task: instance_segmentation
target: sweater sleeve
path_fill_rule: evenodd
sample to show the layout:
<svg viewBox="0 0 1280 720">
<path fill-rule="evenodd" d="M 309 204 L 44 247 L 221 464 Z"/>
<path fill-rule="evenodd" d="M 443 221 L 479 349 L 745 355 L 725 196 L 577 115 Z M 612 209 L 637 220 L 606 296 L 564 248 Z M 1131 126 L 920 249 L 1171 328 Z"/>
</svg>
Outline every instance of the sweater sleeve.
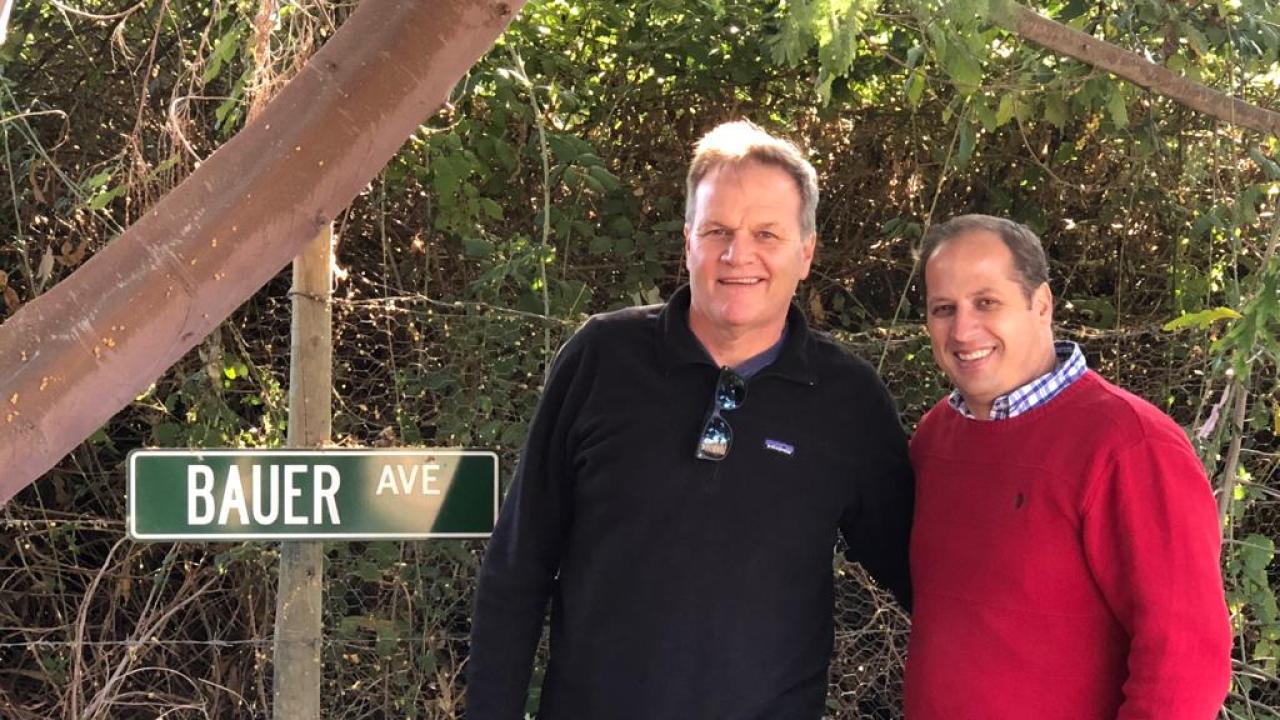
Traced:
<svg viewBox="0 0 1280 720">
<path fill-rule="evenodd" d="M 587 325 L 559 351 L 534 415 L 514 479 L 485 552 L 475 598 L 467 676 L 467 717 L 473 720 L 516 720 L 523 719 L 534 654 L 541 634 L 546 608 L 559 568 L 562 542 L 572 517 L 571 495 L 572 475 L 569 433 L 588 382 L 580 373 Z"/>
<path fill-rule="evenodd" d="M 1087 560 L 1100 590 L 1129 637 L 1128 676 L 1123 685 L 1124 700 L 1116 720 L 1208 720 L 1216 715 L 1225 697 L 1230 681 L 1231 634 L 1220 570 L 1220 536 L 1213 497 L 1201 465 L 1186 442 L 1147 439 L 1119 453 L 1094 481 L 1085 498 L 1083 532 Z"/>
<path fill-rule="evenodd" d="M 848 544 L 847 559 L 860 563 L 881 586 L 891 591 L 900 604 L 909 611 L 911 607 L 911 591 L 908 555 L 914 499 L 914 480 L 909 460 L 906 437 L 893 401 L 883 384 L 868 367 L 870 375 L 868 398 L 862 401 L 865 406 L 859 450 L 863 455 L 858 464 L 860 471 L 853 480 L 856 499 L 842 515 L 839 526 Z"/>
</svg>

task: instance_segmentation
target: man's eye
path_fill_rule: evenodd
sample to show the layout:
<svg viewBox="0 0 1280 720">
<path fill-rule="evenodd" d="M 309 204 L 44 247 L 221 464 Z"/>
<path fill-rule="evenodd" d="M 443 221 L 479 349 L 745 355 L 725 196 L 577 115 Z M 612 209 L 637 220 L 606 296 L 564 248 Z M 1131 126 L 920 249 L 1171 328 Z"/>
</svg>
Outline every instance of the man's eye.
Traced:
<svg viewBox="0 0 1280 720">
<path fill-rule="evenodd" d="M 980 298 L 976 301 L 976 305 L 980 308 L 985 309 L 993 308 L 999 304 L 996 300 L 989 298 Z"/>
<path fill-rule="evenodd" d="M 942 317 L 948 315 L 953 311 L 954 307 L 950 305 L 939 305 L 933 307 L 930 312 L 934 317 Z"/>
</svg>

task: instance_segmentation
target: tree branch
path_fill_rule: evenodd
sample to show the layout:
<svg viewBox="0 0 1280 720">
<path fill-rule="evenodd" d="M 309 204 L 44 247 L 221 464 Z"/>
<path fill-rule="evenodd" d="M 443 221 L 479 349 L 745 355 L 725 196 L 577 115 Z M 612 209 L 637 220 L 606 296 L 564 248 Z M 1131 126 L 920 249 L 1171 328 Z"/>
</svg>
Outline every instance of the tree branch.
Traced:
<svg viewBox="0 0 1280 720">
<path fill-rule="evenodd" d="M 1139 55 L 1047 18 L 1013 0 L 990 0 L 990 19 L 996 24 L 1023 38 L 1048 49 L 1105 70 L 1202 113 L 1235 125 L 1280 137 L 1280 113 L 1254 105 L 1184 77 Z"/>
</svg>

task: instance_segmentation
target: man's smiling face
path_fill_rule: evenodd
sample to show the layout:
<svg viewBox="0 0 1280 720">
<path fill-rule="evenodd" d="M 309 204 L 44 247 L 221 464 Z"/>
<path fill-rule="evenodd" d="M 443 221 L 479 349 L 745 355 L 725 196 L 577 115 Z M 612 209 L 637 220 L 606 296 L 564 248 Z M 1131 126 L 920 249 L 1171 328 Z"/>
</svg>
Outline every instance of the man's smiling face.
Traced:
<svg viewBox="0 0 1280 720">
<path fill-rule="evenodd" d="M 976 230 L 947 240 L 925 262 L 927 325 L 936 362 L 954 384 L 975 416 L 985 419 L 995 399 L 1052 370 L 1055 363 L 1052 332 L 1052 296 L 1047 284 L 1041 284 L 1028 298 L 1015 270 L 1012 253 L 997 234 L 984 230 Z"/>
<path fill-rule="evenodd" d="M 703 178 L 696 189 L 693 221 L 685 226 L 686 260 L 692 295 L 689 324 L 700 338 L 706 333 L 746 337 L 758 334 L 776 341 L 799 281 L 808 275 L 817 237 L 803 237 L 801 225 L 802 198 L 796 182 L 783 168 L 751 161 L 715 168 Z"/>
</svg>

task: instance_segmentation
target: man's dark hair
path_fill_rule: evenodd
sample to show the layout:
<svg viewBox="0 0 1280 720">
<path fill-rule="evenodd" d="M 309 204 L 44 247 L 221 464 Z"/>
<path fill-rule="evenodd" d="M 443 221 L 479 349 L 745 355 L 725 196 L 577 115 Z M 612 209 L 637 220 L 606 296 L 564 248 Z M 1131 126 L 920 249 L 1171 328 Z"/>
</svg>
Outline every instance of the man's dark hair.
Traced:
<svg viewBox="0 0 1280 720">
<path fill-rule="evenodd" d="M 952 218 L 929 229 L 925 236 L 920 249 L 921 277 L 924 278 L 924 268 L 932 257 L 945 243 L 959 236 L 978 231 L 990 232 L 998 236 L 1011 251 L 1016 279 L 1029 303 L 1035 291 L 1042 284 L 1048 282 L 1048 263 L 1040 238 L 1029 228 L 1012 220 L 981 214 L 967 214 Z"/>
</svg>

